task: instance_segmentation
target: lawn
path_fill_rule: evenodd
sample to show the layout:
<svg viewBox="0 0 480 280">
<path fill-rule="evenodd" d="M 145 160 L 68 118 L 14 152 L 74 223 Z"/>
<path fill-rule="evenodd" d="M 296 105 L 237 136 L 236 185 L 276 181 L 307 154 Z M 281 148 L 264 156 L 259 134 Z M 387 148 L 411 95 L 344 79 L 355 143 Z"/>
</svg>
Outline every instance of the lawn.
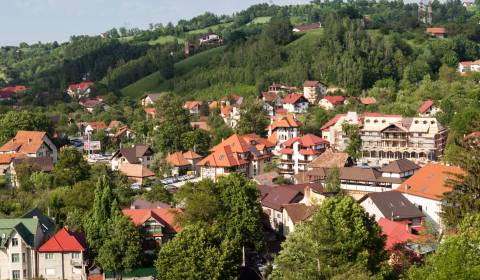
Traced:
<svg viewBox="0 0 480 280">
<path fill-rule="evenodd" d="M 324 31 L 320 28 L 321 29 L 316 29 L 307 31 L 302 33 L 301 37 L 299 38 L 287 45 L 287 49 L 290 50 L 299 49 L 311 49 L 315 47 L 319 38 L 323 32 Z"/>
<path fill-rule="evenodd" d="M 155 72 L 122 89 L 121 91 L 124 96 L 128 96 L 134 99 L 137 99 L 147 92 L 161 91 L 160 90 L 163 79 L 160 72 Z"/>
<path fill-rule="evenodd" d="M 211 30 L 214 32 L 223 27 L 227 27 L 232 24 L 234 24 L 231 22 L 227 22 L 229 23 L 223 23 L 215 25 L 214 25 L 201 29 L 192 30 L 186 33 L 186 34 L 195 35 L 205 34 L 209 32 Z"/>
<path fill-rule="evenodd" d="M 203 64 L 207 64 L 212 58 L 212 57 L 216 55 L 220 55 L 223 53 L 225 46 L 214 48 L 199 53 L 183 60 L 175 64 L 175 69 L 179 74 L 183 74 L 187 72 L 188 72 L 194 68 Z"/>
<path fill-rule="evenodd" d="M 251 24 L 265 24 L 269 22 L 271 18 L 272 17 L 257 17 L 254 19 L 249 23 L 248 22 L 249 26 Z"/>
<path fill-rule="evenodd" d="M 176 39 L 178 42 L 179 43 L 183 43 L 185 40 L 182 38 L 170 35 L 166 35 L 168 36 L 161 36 L 154 40 L 149 41 L 149 45 L 155 45 L 171 43 L 175 41 Z"/>
<path fill-rule="evenodd" d="M 237 84 L 224 83 L 220 84 L 214 85 L 213 86 L 200 90 L 189 93 L 188 95 L 198 100 L 207 100 L 205 101 L 217 100 L 226 95 L 233 93 L 243 96 L 255 96 L 257 91 L 255 86 L 242 84 Z"/>
</svg>

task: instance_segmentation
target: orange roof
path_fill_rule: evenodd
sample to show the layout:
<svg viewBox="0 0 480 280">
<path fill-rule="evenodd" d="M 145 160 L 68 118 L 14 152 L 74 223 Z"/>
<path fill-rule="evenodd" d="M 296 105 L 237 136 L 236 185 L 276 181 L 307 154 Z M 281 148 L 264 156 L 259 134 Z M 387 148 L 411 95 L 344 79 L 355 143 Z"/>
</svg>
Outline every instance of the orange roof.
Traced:
<svg viewBox="0 0 480 280">
<path fill-rule="evenodd" d="M 417 113 L 425 113 L 429 108 L 433 106 L 434 102 L 430 99 L 426 101 L 418 108 Z"/>
<path fill-rule="evenodd" d="M 209 103 L 209 109 L 213 109 L 217 108 L 218 104 L 218 102 L 217 101 L 213 101 Z"/>
<path fill-rule="evenodd" d="M 0 154 L 0 164 L 10 164 L 14 158 L 21 158 L 25 156 L 24 154 L 20 153 L 16 153 L 14 154 Z"/>
<path fill-rule="evenodd" d="M 188 166 L 190 164 L 185 158 L 181 152 L 176 152 L 172 154 L 169 154 L 166 159 L 168 163 L 176 167 Z"/>
<path fill-rule="evenodd" d="M 336 95 L 338 96 L 326 96 L 322 99 L 328 100 L 327 101 L 333 105 L 343 104 L 344 100 L 345 102 L 345 98 L 344 96 L 340 96 Z"/>
<path fill-rule="evenodd" d="M 275 147 L 275 142 L 272 142 L 267 139 L 263 138 L 258 135 L 254 133 L 249 134 L 242 135 L 239 137 L 242 137 L 246 142 L 256 146 L 259 151 L 263 150 L 265 148 L 270 148 Z"/>
<path fill-rule="evenodd" d="M 141 164 L 124 164 L 120 165 L 119 170 L 128 177 L 143 178 L 152 177 L 156 175 L 149 169 Z"/>
<path fill-rule="evenodd" d="M 430 27 L 432 28 L 427 28 L 426 31 L 427 33 L 436 34 L 444 34 L 446 33 L 446 29 L 441 27 Z"/>
<path fill-rule="evenodd" d="M 433 163 L 429 163 L 419 170 L 411 177 L 402 183 L 396 191 L 439 201 L 443 198 L 444 193 L 449 192 L 453 189 L 448 184 L 448 180 L 459 180 L 454 174 L 466 174 L 463 170 L 455 166 L 449 166 Z"/>
<path fill-rule="evenodd" d="M 249 151 L 250 146 L 244 138 L 237 134 L 234 134 L 228 138 L 212 148 L 211 151 L 216 151 L 216 150 L 225 146 L 230 146 L 233 153 L 244 153 Z"/>
<path fill-rule="evenodd" d="M 285 147 L 291 147 L 295 142 L 299 142 L 303 147 L 308 147 L 315 146 L 320 144 L 324 144 L 326 145 L 330 143 L 326 140 L 322 138 L 312 134 L 306 134 L 306 135 L 299 137 L 293 138 L 284 142 L 283 145 Z"/>
<path fill-rule="evenodd" d="M 238 157 L 238 154 L 232 152 L 231 146 L 217 146 L 213 152 L 208 156 L 202 160 L 198 164 L 199 166 L 203 166 L 226 167 L 232 167 L 247 164 L 248 162 Z"/>
<path fill-rule="evenodd" d="M 124 215 L 129 217 L 133 222 L 137 226 L 143 225 L 146 221 L 152 218 L 156 220 L 163 225 L 169 229 L 176 233 L 180 232 L 182 229 L 177 221 L 175 216 L 180 213 L 182 213 L 182 210 L 178 208 L 156 208 L 152 209 L 123 209 L 122 211 Z"/>
<path fill-rule="evenodd" d="M 82 122 L 78 123 L 78 125 L 82 125 L 86 127 L 86 126 L 90 125 L 94 130 L 105 129 L 108 127 L 105 122 L 101 121 L 96 121 L 98 122 Z"/>
<path fill-rule="evenodd" d="M 293 94 L 289 94 L 283 98 L 283 103 L 288 104 L 294 104 L 303 99 L 306 103 L 306 100 L 303 94 L 299 94 L 291 93 Z"/>
<path fill-rule="evenodd" d="M 371 105 L 376 103 L 376 99 L 373 97 L 363 97 L 359 98 L 360 103 L 364 105 Z"/>
<path fill-rule="evenodd" d="M 282 128 L 286 128 L 299 127 L 301 126 L 301 122 L 297 121 L 294 117 L 293 115 L 288 115 L 278 120 L 271 123 L 269 128 L 273 130 L 272 131 L 279 127 Z"/>
<path fill-rule="evenodd" d="M 184 105 L 184 108 L 188 109 L 189 110 L 190 110 L 196 107 L 198 107 L 203 103 L 200 101 L 186 101 Z"/>
<path fill-rule="evenodd" d="M 276 131 L 274 131 L 268 139 L 268 141 L 272 143 L 276 143 L 278 139 L 278 136 Z"/>
<path fill-rule="evenodd" d="M 0 148 L 0 152 L 5 152 L 28 153 L 36 153 L 40 148 L 44 142 L 44 137 L 46 136 L 46 132 L 40 131 L 18 131 L 15 137 L 10 140 Z"/>
<path fill-rule="evenodd" d="M 201 156 L 196 153 L 192 151 L 188 151 L 184 153 L 183 152 L 183 156 L 186 160 L 190 160 L 202 158 L 202 156 Z"/>
</svg>

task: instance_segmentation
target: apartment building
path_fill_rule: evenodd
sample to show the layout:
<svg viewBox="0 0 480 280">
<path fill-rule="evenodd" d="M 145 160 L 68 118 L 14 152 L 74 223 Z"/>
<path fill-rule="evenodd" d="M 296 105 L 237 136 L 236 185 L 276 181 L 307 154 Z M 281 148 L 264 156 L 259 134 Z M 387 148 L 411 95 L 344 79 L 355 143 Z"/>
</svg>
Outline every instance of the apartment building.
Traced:
<svg viewBox="0 0 480 280">
<path fill-rule="evenodd" d="M 282 149 L 278 152 L 281 157 L 278 166 L 278 172 L 282 175 L 289 177 L 307 170 L 306 166 L 321 154 L 329 147 L 329 142 L 313 134 L 308 134 L 301 137 L 297 137 L 284 142 L 282 145 Z"/>
<path fill-rule="evenodd" d="M 442 156 L 448 132 L 434 117 L 416 117 L 412 118 L 399 115 L 391 115 L 376 113 L 367 113 L 359 115 L 354 112 L 350 112 L 346 114 L 341 114 L 336 116 L 321 128 L 323 139 L 329 141 L 331 145 L 340 150 L 344 150 L 348 144 L 348 138 L 342 129 L 343 123 L 357 124 L 360 128 L 362 143 L 362 162 L 372 166 L 381 166 L 397 159 L 408 159 L 420 164 L 424 164 L 431 161 L 436 161 Z"/>
</svg>

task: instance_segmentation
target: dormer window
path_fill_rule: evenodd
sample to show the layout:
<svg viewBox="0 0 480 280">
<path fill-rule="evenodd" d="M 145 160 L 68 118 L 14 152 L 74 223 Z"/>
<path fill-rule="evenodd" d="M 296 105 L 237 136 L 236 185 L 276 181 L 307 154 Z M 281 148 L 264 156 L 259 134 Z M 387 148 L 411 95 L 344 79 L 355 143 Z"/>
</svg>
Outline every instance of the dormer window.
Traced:
<svg viewBox="0 0 480 280">
<path fill-rule="evenodd" d="M 370 123 L 370 119 L 368 119 L 367 118 L 366 123 Z"/>
<path fill-rule="evenodd" d="M 427 124 L 427 121 L 423 121 L 423 124 Z"/>
<path fill-rule="evenodd" d="M 414 123 L 417 124 L 420 122 L 417 120 L 415 120 Z"/>
<path fill-rule="evenodd" d="M 386 123 L 386 120 L 382 120 L 382 123 Z"/>
<path fill-rule="evenodd" d="M 377 121 L 375 118 L 374 123 L 378 123 L 378 119 Z"/>
<path fill-rule="evenodd" d="M 432 120 L 431 123 L 432 125 L 435 124 L 435 121 Z"/>
<path fill-rule="evenodd" d="M 219 160 L 224 160 L 224 154 L 222 154 L 219 156 Z"/>
</svg>

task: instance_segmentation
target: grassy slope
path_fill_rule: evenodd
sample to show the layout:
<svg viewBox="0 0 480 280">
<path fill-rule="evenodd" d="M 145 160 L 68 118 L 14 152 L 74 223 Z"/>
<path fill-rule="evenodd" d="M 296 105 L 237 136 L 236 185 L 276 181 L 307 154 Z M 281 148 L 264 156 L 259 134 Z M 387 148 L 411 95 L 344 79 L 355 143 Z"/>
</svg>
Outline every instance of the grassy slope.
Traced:
<svg viewBox="0 0 480 280">
<path fill-rule="evenodd" d="M 121 91 L 124 96 L 128 96 L 133 98 L 137 98 L 141 97 L 144 93 L 149 92 L 155 92 L 162 91 L 166 88 L 163 84 L 164 80 L 159 72 L 155 72 L 122 89 Z M 175 71 L 178 73 L 185 73 L 196 67 L 201 65 L 209 60 L 213 55 L 218 54 L 222 54 L 224 47 L 220 47 L 205 51 L 190 57 L 179 62 L 175 64 Z"/>
<path fill-rule="evenodd" d="M 214 25 L 201 29 L 192 30 L 186 33 L 186 34 L 195 35 L 204 34 L 209 32 L 210 30 L 215 31 L 223 27 L 227 27 L 233 23 L 231 22 L 227 22 L 229 23 L 223 23 L 215 25 Z"/>
<path fill-rule="evenodd" d="M 171 43 L 175 41 L 175 38 L 178 42 L 179 43 L 183 43 L 185 39 L 174 36 L 169 35 L 167 36 L 161 36 L 154 40 L 149 41 L 148 43 L 151 45 L 164 44 Z"/>
</svg>

